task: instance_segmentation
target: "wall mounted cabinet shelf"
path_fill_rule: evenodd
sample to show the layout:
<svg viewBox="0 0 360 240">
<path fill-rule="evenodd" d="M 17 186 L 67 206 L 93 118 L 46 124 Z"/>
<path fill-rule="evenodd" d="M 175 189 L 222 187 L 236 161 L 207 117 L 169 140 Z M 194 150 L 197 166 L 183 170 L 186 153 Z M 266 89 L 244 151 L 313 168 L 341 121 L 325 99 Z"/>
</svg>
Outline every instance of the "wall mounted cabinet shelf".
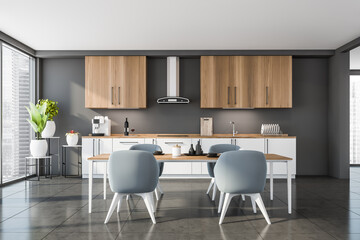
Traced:
<svg viewBox="0 0 360 240">
<path fill-rule="evenodd" d="M 201 108 L 292 108 L 292 56 L 201 56 Z"/>
<path fill-rule="evenodd" d="M 85 108 L 92 108 L 119 109 L 140 108 L 146 108 L 146 56 L 85 56 Z"/>
</svg>

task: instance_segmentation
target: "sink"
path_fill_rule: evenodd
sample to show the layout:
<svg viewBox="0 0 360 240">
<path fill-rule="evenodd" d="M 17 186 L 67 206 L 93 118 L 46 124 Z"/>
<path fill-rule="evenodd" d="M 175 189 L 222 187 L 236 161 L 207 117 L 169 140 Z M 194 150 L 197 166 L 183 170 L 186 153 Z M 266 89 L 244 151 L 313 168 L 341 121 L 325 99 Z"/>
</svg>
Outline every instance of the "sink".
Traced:
<svg viewBox="0 0 360 240">
<path fill-rule="evenodd" d="M 174 134 L 158 134 L 157 137 L 174 137 L 185 138 L 189 137 L 189 135 L 179 134 L 178 135 Z"/>
</svg>

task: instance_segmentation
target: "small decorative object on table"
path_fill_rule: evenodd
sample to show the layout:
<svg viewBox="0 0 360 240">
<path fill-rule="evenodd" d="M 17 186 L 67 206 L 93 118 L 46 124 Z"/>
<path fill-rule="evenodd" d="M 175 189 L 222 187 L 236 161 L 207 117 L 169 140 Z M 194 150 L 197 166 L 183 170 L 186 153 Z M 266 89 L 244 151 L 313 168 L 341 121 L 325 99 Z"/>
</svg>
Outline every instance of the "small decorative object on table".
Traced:
<svg viewBox="0 0 360 240">
<path fill-rule="evenodd" d="M 202 155 L 203 153 L 202 146 L 201 148 L 200 142 L 200 138 L 196 146 L 196 155 Z"/>
<path fill-rule="evenodd" d="M 177 157 L 181 156 L 181 146 L 177 145 L 175 145 L 174 147 L 173 145 L 172 151 L 172 155 L 173 157 Z"/>
<path fill-rule="evenodd" d="M 56 130 L 56 126 L 54 120 L 53 122 L 53 117 L 57 116 L 58 114 L 58 109 L 59 111 L 58 105 L 57 107 L 58 102 L 52 101 L 48 99 L 39 99 L 37 104 L 35 105 L 38 107 L 45 105 L 46 105 L 46 110 L 45 114 L 48 114 L 49 117 L 48 118 L 47 123 L 42 133 L 42 137 L 45 138 L 50 138 L 54 136 Z"/>
<path fill-rule="evenodd" d="M 189 153 L 188 153 L 190 156 L 195 155 L 195 151 L 192 143 L 191 146 L 189 150 Z"/>
<path fill-rule="evenodd" d="M 46 104 L 45 104 L 41 106 L 36 106 L 32 103 L 28 103 L 30 104 L 30 110 L 27 106 L 26 108 L 29 113 L 30 117 L 31 118 L 26 120 L 30 123 L 30 124 L 35 132 L 36 138 L 36 140 L 31 140 L 30 147 L 30 151 L 33 157 L 41 157 L 46 156 L 47 149 L 48 147 L 47 143 L 45 139 L 42 139 L 41 133 L 42 133 L 46 125 L 48 118 L 49 114 L 46 114 Z"/>
<path fill-rule="evenodd" d="M 73 146 L 77 145 L 78 141 L 78 137 L 79 133 L 74 131 L 75 130 L 71 130 L 71 131 L 65 134 L 67 143 L 69 146 Z"/>
</svg>

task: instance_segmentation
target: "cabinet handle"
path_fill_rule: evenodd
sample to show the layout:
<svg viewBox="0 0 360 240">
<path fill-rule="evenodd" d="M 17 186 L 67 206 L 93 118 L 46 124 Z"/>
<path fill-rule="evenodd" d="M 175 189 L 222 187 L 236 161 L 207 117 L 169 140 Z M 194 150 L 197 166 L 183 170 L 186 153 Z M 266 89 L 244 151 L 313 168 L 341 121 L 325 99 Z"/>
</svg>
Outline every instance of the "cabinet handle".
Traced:
<svg viewBox="0 0 360 240">
<path fill-rule="evenodd" d="M 268 105 L 268 87 L 266 87 L 266 105 Z"/>
<path fill-rule="evenodd" d="M 114 104 L 113 101 L 113 89 L 115 88 L 111 87 L 111 104 L 113 105 Z"/>
<path fill-rule="evenodd" d="M 185 143 L 178 141 L 180 142 L 165 142 L 165 144 L 183 144 Z"/>
<path fill-rule="evenodd" d="M 138 144 L 140 142 L 119 142 L 122 144 Z"/>
<path fill-rule="evenodd" d="M 98 154 L 101 154 L 100 147 L 100 141 L 102 140 L 98 139 Z"/>
<path fill-rule="evenodd" d="M 230 87 L 228 87 L 228 104 L 230 104 Z"/>
<path fill-rule="evenodd" d="M 120 87 L 118 87 L 118 103 L 120 106 Z"/>
<path fill-rule="evenodd" d="M 237 87 L 234 87 L 234 97 L 235 95 L 234 100 L 235 100 L 234 102 L 236 105 L 237 101 L 236 96 L 236 91 Z"/>
<path fill-rule="evenodd" d="M 91 139 L 93 140 L 93 147 L 92 151 L 93 149 L 93 154 L 91 155 L 95 156 L 95 151 L 94 153 L 95 147 L 95 139 Z"/>
</svg>

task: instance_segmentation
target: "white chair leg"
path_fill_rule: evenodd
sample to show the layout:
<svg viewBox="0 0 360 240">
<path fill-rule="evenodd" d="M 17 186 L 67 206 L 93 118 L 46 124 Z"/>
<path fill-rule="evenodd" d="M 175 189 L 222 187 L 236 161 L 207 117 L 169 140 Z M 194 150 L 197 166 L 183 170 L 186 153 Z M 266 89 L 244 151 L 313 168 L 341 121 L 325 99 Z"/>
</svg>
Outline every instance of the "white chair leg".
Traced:
<svg viewBox="0 0 360 240">
<path fill-rule="evenodd" d="M 156 197 L 157 202 L 159 200 L 159 196 L 157 190 L 155 188 L 154 192 Z"/>
<path fill-rule="evenodd" d="M 157 189 L 160 193 L 162 196 L 164 194 L 161 187 L 159 182 L 158 181 L 157 188 Z"/>
<path fill-rule="evenodd" d="M 155 209 L 155 205 L 154 201 L 155 203 L 153 196 L 153 194 L 149 194 L 149 201 L 151 205 L 153 213 L 154 212 L 155 213 L 156 212 Z M 156 190 L 157 189 L 153 190 L 156 191 Z"/>
<path fill-rule="evenodd" d="M 254 196 L 251 196 L 251 201 L 254 214 L 255 213 L 257 213 L 256 205 L 255 198 Z"/>
<path fill-rule="evenodd" d="M 152 193 L 141 193 L 143 194 L 139 194 L 143 199 L 144 201 L 150 216 L 153 223 L 154 224 L 156 224 L 156 222 L 153 211 L 152 212 L 152 207 L 150 202 L 151 200 L 149 199 L 150 195 L 154 194 Z"/>
<path fill-rule="evenodd" d="M 107 224 L 112 214 L 115 209 L 116 206 L 118 202 L 120 197 L 118 193 L 115 193 L 111 204 L 109 209 L 108 213 L 104 222 L 104 224 Z"/>
<path fill-rule="evenodd" d="M 117 211 L 119 214 L 120 210 L 122 199 L 124 197 L 120 196 L 118 202 L 117 207 Z M 128 196 L 128 195 L 127 194 L 127 196 Z"/>
<path fill-rule="evenodd" d="M 206 194 L 209 194 L 210 191 L 212 186 L 213 186 L 214 182 L 215 179 L 213 178 L 211 178 L 211 182 L 210 183 L 207 191 Z"/>
<path fill-rule="evenodd" d="M 128 202 L 129 198 L 129 195 L 130 194 L 126 195 L 126 199 Z"/>
<path fill-rule="evenodd" d="M 222 210 L 221 212 L 220 221 L 219 219 L 219 224 L 222 224 L 227 211 L 227 210 L 232 198 L 235 195 L 228 193 L 227 194 L 226 192 L 225 197 Z"/>
<path fill-rule="evenodd" d="M 260 194 L 258 193 L 256 194 L 254 194 L 254 198 L 256 202 L 264 217 L 268 224 L 271 224 L 271 222 L 268 215 Z"/>
<path fill-rule="evenodd" d="M 242 201 L 245 201 L 245 195 L 241 195 Z"/>
<path fill-rule="evenodd" d="M 215 201 L 217 187 L 216 182 L 214 179 L 213 188 L 212 201 Z"/>
<path fill-rule="evenodd" d="M 218 209 L 218 213 L 220 213 L 223 205 L 224 199 L 224 192 L 220 192 L 220 196 Z"/>
</svg>

